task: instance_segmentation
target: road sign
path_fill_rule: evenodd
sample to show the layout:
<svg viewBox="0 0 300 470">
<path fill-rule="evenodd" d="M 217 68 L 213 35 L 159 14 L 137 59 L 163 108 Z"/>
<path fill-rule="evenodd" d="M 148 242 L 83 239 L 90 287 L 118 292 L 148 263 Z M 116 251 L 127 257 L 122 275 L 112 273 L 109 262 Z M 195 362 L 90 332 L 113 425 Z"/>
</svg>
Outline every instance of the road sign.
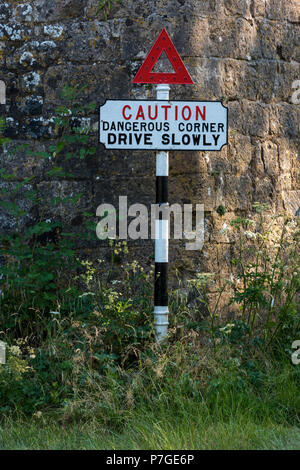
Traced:
<svg viewBox="0 0 300 470">
<path fill-rule="evenodd" d="M 108 100 L 100 109 L 100 141 L 108 149 L 157 150 L 188 150 L 219 151 L 227 142 L 227 109 L 220 101 L 196 101 L 134 100 Z"/>
<path fill-rule="evenodd" d="M 159 84 L 163 83 L 170 84 L 192 84 L 194 83 L 189 74 L 179 55 L 166 30 L 163 29 L 154 44 L 132 82 L 136 84 L 145 83 Z M 176 73 L 157 73 L 151 72 L 163 52 L 165 52 L 175 72 Z"/>
<path fill-rule="evenodd" d="M 156 150 L 156 204 L 160 209 L 168 207 L 169 150 L 180 150 L 219 151 L 227 144 L 228 134 L 228 115 L 227 108 L 219 101 L 169 101 L 170 84 L 194 84 L 166 30 L 163 29 L 133 80 L 133 84 L 157 84 L 156 91 L 156 100 L 108 100 L 100 108 L 100 119 L 99 123 L 100 141 L 108 149 Z M 169 222 L 159 215 L 155 222 L 155 269 L 154 292 L 154 313 L 156 338 L 158 342 L 164 341 L 168 333 L 168 244 Z M 174 69 L 174 73 L 157 73 L 153 72 L 154 67 L 164 51 Z"/>
</svg>

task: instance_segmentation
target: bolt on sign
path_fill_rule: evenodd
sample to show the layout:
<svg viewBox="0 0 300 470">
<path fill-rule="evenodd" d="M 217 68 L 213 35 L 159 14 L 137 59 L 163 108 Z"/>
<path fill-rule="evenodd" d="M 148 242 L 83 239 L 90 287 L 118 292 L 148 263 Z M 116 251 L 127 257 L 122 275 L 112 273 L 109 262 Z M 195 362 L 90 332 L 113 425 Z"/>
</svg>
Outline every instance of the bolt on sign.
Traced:
<svg viewBox="0 0 300 470">
<path fill-rule="evenodd" d="M 219 102 L 175 101 L 109 100 L 100 108 L 100 141 L 108 149 L 157 150 L 190 150 L 219 151 L 227 142 L 227 109 Z"/>
</svg>

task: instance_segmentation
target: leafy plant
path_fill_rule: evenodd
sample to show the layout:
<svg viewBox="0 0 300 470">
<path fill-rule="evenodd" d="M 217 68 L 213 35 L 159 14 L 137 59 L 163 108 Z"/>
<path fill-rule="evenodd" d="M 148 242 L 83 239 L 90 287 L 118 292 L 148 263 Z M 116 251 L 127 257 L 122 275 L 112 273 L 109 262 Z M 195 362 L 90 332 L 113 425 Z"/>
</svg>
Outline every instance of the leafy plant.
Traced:
<svg viewBox="0 0 300 470">
<path fill-rule="evenodd" d="M 300 290 L 299 251 L 299 222 L 288 217 L 272 216 L 269 223 L 264 215 L 267 207 L 261 204 L 255 204 L 254 208 L 258 215 L 258 221 L 240 218 L 233 220 L 232 225 L 238 233 L 238 256 L 232 259 L 232 263 L 236 271 L 236 281 L 233 285 L 234 294 L 231 301 L 241 306 L 242 320 L 246 322 L 250 329 L 249 332 L 252 337 L 255 330 L 259 326 L 262 337 L 269 345 L 276 336 L 278 338 L 285 328 L 292 327 L 294 334 L 299 328 L 299 294 Z"/>
<path fill-rule="evenodd" d="M 72 205 L 80 201 L 81 195 L 71 196 L 49 196 L 53 182 L 70 178 L 72 174 L 64 167 L 67 160 L 87 158 L 95 153 L 95 147 L 89 146 L 89 129 L 80 125 L 80 115 L 91 109 L 91 105 L 79 105 L 76 100 L 82 90 L 65 87 L 62 97 L 69 105 L 56 108 L 57 115 L 54 121 L 58 138 L 55 144 L 49 145 L 47 151 L 34 153 L 27 146 L 23 146 L 29 156 L 45 162 L 45 184 L 38 190 L 38 177 L 32 176 L 17 182 L 14 174 L 9 172 L 5 166 L 5 158 L 2 159 L 0 173 L 3 183 L 0 192 L 0 204 L 8 221 L 10 221 L 11 229 L 0 234 L 0 255 L 4 261 L 0 267 L 0 287 L 2 294 L 0 298 L 0 324 L 2 330 L 11 330 L 16 336 L 23 335 L 41 335 L 44 327 L 43 318 L 47 320 L 52 310 L 77 292 L 77 287 L 69 282 L 71 273 L 76 273 L 79 265 L 76 258 L 74 241 L 80 234 L 70 231 L 64 222 L 57 217 L 48 216 L 49 212 L 55 214 L 57 209 L 66 204 Z M 4 149 L 10 140 L 1 136 L 0 145 Z M 6 155 L 11 151 L 7 148 Z M 2 122 L 2 132 L 5 127 Z M 32 216 L 28 215 L 30 209 Z"/>
<path fill-rule="evenodd" d="M 214 353 L 224 344 L 240 345 L 258 348 L 278 349 L 282 354 L 282 348 L 288 347 L 300 332 L 300 270 L 299 246 L 300 226 L 298 220 L 284 215 L 270 216 L 267 205 L 256 203 L 254 207 L 253 219 L 238 217 L 232 221 L 230 231 L 235 242 L 232 246 L 233 254 L 231 261 L 231 274 L 228 279 L 217 279 L 216 273 L 200 273 L 193 279 L 189 280 L 186 296 L 178 297 L 173 308 L 177 313 L 176 323 L 199 332 L 208 332 Z M 235 319 L 229 322 L 224 311 L 224 307 L 228 310 L 233 309 Z M 208 295 L 208 291 L 214 291 L 214 301 Z"/>
</svg>

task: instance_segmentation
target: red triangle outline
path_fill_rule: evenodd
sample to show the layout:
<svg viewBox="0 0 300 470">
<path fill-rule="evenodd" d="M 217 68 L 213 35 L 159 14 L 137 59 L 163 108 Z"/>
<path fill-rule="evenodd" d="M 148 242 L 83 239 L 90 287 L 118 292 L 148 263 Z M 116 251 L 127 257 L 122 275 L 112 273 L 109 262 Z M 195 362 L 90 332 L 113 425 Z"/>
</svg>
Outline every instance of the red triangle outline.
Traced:
<svg viewBox="0 0 300 470">
<path fill-rule="evenodd" d="M 194 83 L 176 49 L 165 28 L 163 28 L 161 32 L 140 68 L 132 81 L 135 84 L 147 83 L 160 84 L 164 83 L 167 84 L 194 84 Z M 175 72 L 176 73 L 157 73 L 151 72 L 163 52 L 165 52 Z"/>
</svg>

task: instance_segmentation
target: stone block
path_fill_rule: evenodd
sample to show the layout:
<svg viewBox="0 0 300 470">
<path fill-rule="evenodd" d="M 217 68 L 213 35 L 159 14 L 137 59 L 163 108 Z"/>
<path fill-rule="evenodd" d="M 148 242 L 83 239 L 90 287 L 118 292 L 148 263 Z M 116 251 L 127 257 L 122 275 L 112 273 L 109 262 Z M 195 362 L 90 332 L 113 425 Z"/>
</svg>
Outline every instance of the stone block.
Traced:
<svg viewBox="0 0 300 470">
<path fill-rule="evenodd" d="M 20 113 L 26 116 L 30 115 L 34 116 L 35 115 L 41 115 L 43 111 L 43 97 L 39 95 L 29 95 L 31 96 L 21 97 L 17 97 L 16 100 L 16 105 Z"/>
<path fill-rule="evenodd" d="M 299 35 L 299 25 L 286 23 L 284 22 L 280 23 L 263 19 L 257 23 L 257 41 L 259 41 L 259 49 L 262 57 L 268 59 L 272 59 L 288 61 L 294 60 L 299 62 L 300 47 L 298 39 Z"/>
<path fill-rule="evenodd" d="M 286 63 L 261 59 L 254 61 L 239 61 L 232 59 L 226 59 L 224 62 L 224 69 L 221 76 L 224 82 L 224 93 L 227 99 L 234 100 L 247 99 L 253 101 L 258 101 L 263 103 L 289 101 L 292 93 L 292 82 L 296 80 L 300 73 L 300 66 L 296 63 Z M 256 77 L 260 77 L 259 81 Z"/>
<path fill-rule="evenodd" d="M 76 217 L 81 215 L 83 211 L 87 211 L 92 212 L 93 202 L 93 188 L 91 182 L 75 181 L 69 181 L 64 180 L 60 181 L 43 181 L 36 186 L 39 194 L 43 200 L 43 207 L 39 208 L 45 219 L 58 220 L 62 221 L 66 225 L 71 224 Z"/>
<path fill-rule="evenodd" d="M 5 43 L 4 41 L 0 41 L 0 67 L 3 67 L 5 64 Z"/>
<path fill-rule="evenodd" d="M 24 74 L 20 77 L 21 83 L 21 91 L 25 93 L 31 93 L 42 94 L 43 92 L 43 87 L 42 83 L 43 77 L 43 73 L 40 71 L 31 71 L 29 72 Z"/>
<path fill-rule="evenodd" d="M 29 194 L 34 190 L 33 186 L 29 184 L 23 184 L 11 182 L 0 182 L 0 200 L 5 204 L 9 204 L 9 206 L 1 206 L 0 215 L 0 224 L 2 232 L 20 231 L 34 219 L 34 206 Z M 13 201 L 14 207 L 13 213 L 10 205 Z"/>
<path fill-rule="evenodd" d="M 128 206 L 137 203 L 144 204 L 148 207 L 155 203 L 155 177 L 151 178 L 147 177 L 132 177 L 128 178 L 119 176 L 120 177 L 109 178 L 96 178 L 94 181 L 94 194 L 95 208 L 104 203 L 113 204 L 117 209 L 119 205 L 119 196 L 127 196 L 128 200 Z M 111 190 L 114 186 L 115 190 Z"/>
<path fill-rule="evenodd" d="M 15 20 L 19 21 L 18 22 L 31 24 L 33 20 L 33 10 L 32 5 L 28 2 L 23 2 L 25 3 L 18 4 L 15 6 L 12 13 Z"/>
<path fill-rule="evenodd" d="M 254 18 L 259 17 L 265 16 L 265 9 L 266 5 L 265 4 L 265 0 L 253 0 L 252 2 L 251 9 L 251 13 Z"/>
<path fill-rule="evenodd" d="M 281 103 L 283 104 L 276 104 L 270 105 L 270 134 L 272 135 L 281 136 L 285 138 L 296 139 L 299 137 L 300 108 L 300 107 L 292 104 Z"/>
<path fill-rule="evenodd" d="M 2 21 L 6 21 L 10 18 L 11 14 L 11 4 L 10 6 L 8 2 L 1 2 L 0 5 L 0 20 Z"/>
<path fill-rule="evenodd" d="M 251 2 L 248 0 L 224 0 L 225 12 L 226 14 L 231 15 L 236 15 L 245 18 L 250 18 L 251 16 Z"/>
<path fill-rule="evenodd" d="M 64 40 L 61 44 L 62 52 L 61 61 L 67 61 L 73 63 L 86 64 L 91 65 L 96 62 L 104 61 L 113 62 L 117 62 L 120 58 L 120 39 L 123 35 L 124 23 L 125 20 L 114 21 L 110 20 L 101 22 L 96 19 L 94 21 L 86 22 L 69 22 L 65 27 Z"/>
<path fill-rule="evenodd" d="M 38 142 L 33 143 L 26 141 L 11 141 L 5 145 L 4 150 L 1 156 L 1 167 L 5 169 L 6 173 L 14 175 L 14 179 L 19 181 L 25 178 L 30 178 L 32 177 L 43 178 L 43 172 L 46 166 L 46 160 L 40 156 L 38 156 L 39 152 L 45 152 L 45 146 Z"/>
<path fill-rule="evenodd" d="M 6 40 L 12 42 L 16 42 L 28 40 L 32 37 L 32 29 L 20 23 L 16 22 L 5 22 L 0 24 L 0 40 Z"/>
<path fill-rule="evenodd" d="M 54 117 L 50 118 L 45 118 L 43 116 L 39 117 L 29 117 L 23 120 L 22 125 L 20 131 L 23 137 L 30 139 L 37 139 L 50 138 L 55 136 L 55 126 Z"/>
<path fill-rule="evenodd" d="M 251 172 L 251 162 L 252 158 L 253 148 L 250 137 L 241 134 L 235 133 L 229 137 L 228 152 L 228 160 L 232 172 L 238 175 L 245 173 Z"/>
<path fill-rule="evenodd" d="M 242 110 L 242 123 L 243 134 L 247 135 L 263 137 L 269 133 L 269 121 L 270 123 L 269 114 L 269 110 L 267 106 L 263 103 L 252 102 L 247 100 L 243 100 L 241 108 Z"/>
<path fill-rule="evenodd" d="M 229 212 L 236 211 L 246 211 L 251 209 L 253 189 L 253 186 L 251 176 L 249 172 L 238 176 L 224 175 L 223 185 L 220 185 L 219 191 L 217 195 L 217 205 L 222 205 L 226 207 Z"/>
<path fill-rule="evenodd" d="M 296 216 L 300 217 L 300 190 L 294 190 L 292 191 L 284 191 L 283 190 L 282 195 L 284 206 L 284 208 L 286 211 L 294 216 Z"/>
<path fill-rule="evenodd" d="M 17 49 L 12 53 L 8 55 L 7 60 L 7 69 L 18 70 L 23 69 L 32 70 L 38 68 L 48 67 L 56 63 L 60 55 L 59 49 L 56 43 L 52 40 L 47 40 L 43 41 L 30 41 L 26 42 L 23 46 Z"/>
<path fill-rule="evenodd" d="M 185 64 L 194 82 L 193 87 L 178 87 L 179 95 L 180 99 L 215 100 L 221 100 L 224 98 L 225 92 L 223 84 L 222 61 L 214 58 L 210 59 L 206 58 L 202 59 L 196 58 L 198 59 L 193 58 L 185 60 Z"/>
<path fill-rule="evenodd" d="M 257 143 L 255 150 L 255 167 L 258 174 L 262 176 L 266 174 L 271 176 L 275 178 L 279 173 L 279 153 L 277 144 L 271 141 L 265 140 L 267 141 Z"/>
<path fill-rule="evenodd" d="M 204 204 L 204 211 L 210 211 L 214 209 L 216 204 L 216 196 L 219 186 L 214 177 L 199 173 L 200 174 L 192 174 L 179 176 L 169 179 L 169 200 L 170 204 L 176 203 L 183 204 Z"/>
<path fill-rule="evenodd" d="M 258 47 L 257 42 L 257 36 L 256 27 L 252 19 L 248 21 L 243 18 L 233 18 L 231 17 L 226 19 L 222 18 L 214 18 L 209 25 L 209 36 L 208 40 L 209 48 L 209 55 L 216 57 L 228 57 L 238 59 L 248 59 L 253 56 L 257 56 L 257 51 Z"/>
<path fill-rule="evenodd" d="M 254 177 L 254 187 L 255 189 L 253 193 L 253 202 L 256 202 L 268 204 L 272 208 L 276 207 L 277 196 L 277 192 L 273 182 L 271 178 L 267 174 L 266 176 Z"/>
<path fill-rule="evenodd" d="M 71 87 L 77 86 L 82 89 L 81 94 L 75 100 L 82 104 L 91 103 L 95 103 L 95 105 L 101 105 L 108 99 L 128 99 L 129 95 L 129 87 L 131 89 L 129 72 L 125 66 L 119 65 L 114 68 L 114 73 L 110 77 L 111 69 L 109 64 L 97 64 L 88 66 L 82 65 L 73 65 L 68 67 L 62 66 L 49 67 L 45 75 L 44 82 L 45 103 L 59 104 L 64 102 L 61 95 L 62 91 L 66 84 Z"/>
<path fill-rule="evenodd" d="M 33 2 L 34 20 L 40 22 L 50 22 L 65 19 L 81 17 L 84 15 L 84 9 L 87 3 L 87 0 L 62 0 L 58 2 L 55 0 L 34 0 Z"/>
<path fill-rule="evenodd" d="M 266 17 L 272 20 L 283 21 L 288 20 L 292 22 L 299 22 L 300 15 L 300 11 L 299 2 L 296 0 L 291 0 L 287 2 L 282 0 L 267 0 L 265 8 L 266 8 Z"/>
<path fill-rule="evenodd" d="M 119 150 L 105 150 L 103 146 L 97 143 L 98 147 L 94 176 L 100 178 L 107 177 L 105 178 L 116 177 L 117 175 L 130 177 L 141 176 L 153 177 L 155 174 L 155 169 L 156 153 L 153 151 L 141 151 Z M 170 165 L 172 165 L 171 160 L 170 161 Z"/>
</svg>

